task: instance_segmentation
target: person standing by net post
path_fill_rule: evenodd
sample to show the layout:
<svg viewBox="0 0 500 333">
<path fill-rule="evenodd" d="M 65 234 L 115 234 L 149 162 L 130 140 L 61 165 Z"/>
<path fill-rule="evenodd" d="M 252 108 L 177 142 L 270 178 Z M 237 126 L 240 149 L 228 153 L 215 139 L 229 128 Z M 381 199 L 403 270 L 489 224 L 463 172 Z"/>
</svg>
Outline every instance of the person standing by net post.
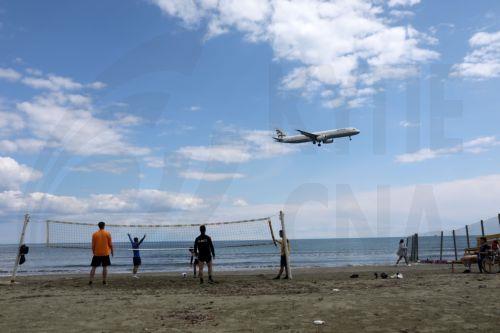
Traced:
<svg viewBox="0 0 500 333">
<path fill-rule="evenodd" d="M 285 269 L 285 275 L 284 279 L 289 279 L 289 278 L 286 271 L 287 262 L 286 261 L 286 250 L 285 246 L 289 247 L 288 248 L 288 252 L 290 253 L 290 243 L 288 239 L 287 238 L 287 242 L 286 246 L 285 243 L 283 239 L 283 230 L 279 230 L 279 235 L 281 239 L 282 240 L 272 240 L 276 243 L 280 245 L 280 255 L 281 253 L 280 260 L 280 269 L 278 275 L 274 278 L 272 278 L 276 280 L 280 279 L 283 272 Z"/>
<path fill-rule="evenodd" d="M 138 237 L 134 237 L 133 241 L 131 236 L 128 232 L 127 234 L 129 239 L 130 240 L 133 251 L 133 276 L 134 278 L 138 278 L 137 273 L 140 266 L 142 264 L 141 259 L 139 248 L 142 243 L 146 237 L 146 235 L 144 235 L 142 239 L 139 241 Z"/>
<path fill-rule="evenodd" d="M 97 267 L 102 266 L 103 268 L 102 274 L 103 280 L 103 284 L 106 285 L 107 273 L 107 268 L 111 264 L 109 255 L 114 256 L 113 246 L 112 241 L 111 234 L 105 230 L 105 222 L 100 221 L 98 224 L 99 230 L 93 233 L 92 238 L 92 245 L 93 259 L 92 257 L 89 285 L 93 283 L 94 276 Z"/>
<path fill-rule="evenodd" d="M 194 252 L 196 256 L 197 254 L 199 265 L 198 274 L 200 278 L 200 284 L 203 284 L 203 273 L 204 263 L 207 263 L 209 280 L 209 283 L 214 283 L 212 276 L 212 259 L 215 259 L 215 253 L 213 244 L 211 239 L 206 233 L 206 229 L 205 225 L 201 225 L 199 229 L 201 234 L 195 239 L 194 246 Z"/>
</svg>

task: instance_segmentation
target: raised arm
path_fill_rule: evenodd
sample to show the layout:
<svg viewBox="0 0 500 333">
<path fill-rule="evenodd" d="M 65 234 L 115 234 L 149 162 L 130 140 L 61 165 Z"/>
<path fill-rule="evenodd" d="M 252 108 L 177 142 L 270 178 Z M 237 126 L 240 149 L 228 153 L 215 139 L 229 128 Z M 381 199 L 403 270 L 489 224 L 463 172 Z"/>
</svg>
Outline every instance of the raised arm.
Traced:
<svg viewBox="0 0 500 333">
<path fill-rule="evenodd" d="M 130 234 L 128 233 L 127 233 L 129 240 L 131 243 L 132 245 L 133 243 L 133 241 Z"/>
<path fill-rule="evenodd" d="M 139 245 L 143 242 L 146 237 L 146 236 L 145 234 L 139 242 Z"/>
</svg>

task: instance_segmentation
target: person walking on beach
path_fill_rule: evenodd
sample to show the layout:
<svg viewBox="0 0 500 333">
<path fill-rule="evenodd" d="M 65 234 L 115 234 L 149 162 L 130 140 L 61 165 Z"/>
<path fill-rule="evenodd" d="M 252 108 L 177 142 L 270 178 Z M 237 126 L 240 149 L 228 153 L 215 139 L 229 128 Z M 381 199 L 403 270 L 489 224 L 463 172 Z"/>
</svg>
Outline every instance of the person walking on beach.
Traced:
<svg viewBox="0 0 500 333">
<path fill-rule="evenodd" d="M 194 246 L 194 252 L 196 256 L 197 254 L 199 265 L 198 273 L 200 280 L 200 284 L 203 284 L 203 273 L 204 263 L 206 263 L 208 268 L 209 283 L 214 283 L 212 276 L 212 259 L 215 259 L 215 253 L 213 244 L 211 239 L 206 233 L 206 229 L 205 225 L 201 225 L 199 231 L 200 229 L 200 235 L 195 239 Z"/>
<path fill-rule="evenodd" d="M 136 237 L 132 240 L 131 236 L 128 232 L 128 237 L 131 243 L 131 244 L 133 251 L 133 275 L 131 275 L 135 278 L 138 278 L 137 273 L 140 266 L 142 264 L 140 254 L 139 248 L 142 243 L 146 237 L 146 235 L 145 234 L 141 240 L 140 240 Z"/>
<path fill-rule="evenodd" d="M 109 255 L 113 256 L 114 254 L 112 241 L 111 234 L 105 230 L 105 222 L 100 221 L 98 224 L 99 230 L 93 233 L 92 238 L 92 247 L 93 257 L 91 263 L 92 267 L 90 273 L 89 286 L 93 283 L 94 278 L 96 269 L 99 265 L 103 267 L 102 275 L 103 279 L 103 284 L 106 285 L 107 272 L 107 268 L 111 264 Z"/>
<path fill-rule="evenodd" d="M 289 253 L 290 251 L 290 243 L 288 239 L 287 238 L 286 246 L 283 237 L 283 231 L 281 230 L 280 229 L 279 234 L 281 240 L 273 240 L 280 245 L 280 269 L 278 275 L 274 278 L 272 278 L 276 280 L 280 279 L 283 272 L 285 269 L 285 275 L 284 279 L 288 279 L 289 278 L 286 270 L 287 266 L 286 255 L 286 251 L 287 249 Z M 284 247 L 287 246 L 287 248 Z"/>
<path fill-rule="evenodd" d="M 407 266 L 411 266 L 408 261 L 407 256 L 407 248 L 405 244 L 403 239 L 401 239 L 399 243 L 399 246 L 397 251 L 398 259 L 396 263 L 396 267 L 399 264 L 400 260 L 404 258 L 405 262 Z"/>
<path fill-rule="evenodd" d="M 189 248 L 189 251 L 191 255 L 190 262 L 190 266 L 194 267 L 193 268 L 193 277 L 196 278 L 197 272 L 197 268 L 199 264 L 199 261 L 197 255 L 196 253 L 195 255 L 194 248 Z"/>
<path fill-rule="evenodd" d="M 478 266 L 480 273 L 483 273 L 483 261 L 486 257 L 487 256 L 490 249 L 490 246 L 488 245 L 486 237 L 481 237 L 480 240 L 479 250 L 477 254 L 477 260 Z"/>
</svg>

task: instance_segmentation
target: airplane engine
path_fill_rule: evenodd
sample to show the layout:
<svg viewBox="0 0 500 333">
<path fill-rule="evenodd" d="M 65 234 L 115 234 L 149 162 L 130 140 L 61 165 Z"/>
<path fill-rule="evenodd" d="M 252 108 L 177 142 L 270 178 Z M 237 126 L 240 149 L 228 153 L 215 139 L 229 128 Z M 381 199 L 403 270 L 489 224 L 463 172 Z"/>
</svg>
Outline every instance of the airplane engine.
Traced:
<svg viewBox="0 0 500 333">
<path fill-rule="evenodd" d="M 334 139 L 332 138 L 330 138 L 322 141 L 324 142 L 322 143 L 326 144 L 330 144 L 334 142 Z"/>
</svg>

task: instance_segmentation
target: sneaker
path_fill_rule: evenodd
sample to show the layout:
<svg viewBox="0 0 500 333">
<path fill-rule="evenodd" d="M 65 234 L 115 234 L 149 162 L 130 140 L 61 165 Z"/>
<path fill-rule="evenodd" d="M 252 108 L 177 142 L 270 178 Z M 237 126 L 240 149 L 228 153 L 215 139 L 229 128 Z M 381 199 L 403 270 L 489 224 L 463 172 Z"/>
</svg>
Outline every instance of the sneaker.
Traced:
<svg viewBox="0 0 500 333">
<path fill-rule="evenodd" d="M 88 285 L 92 285 L 93 281 L 89 281 L 88 284 Z"/>
<path fill-rule="evenodd" d="M 411 264 L 407 264 L 407 267 L 411 267 Z"/>
<path fill-rule="evenodd" d="M 131 276 L 136 279 L 138 279 L 140 278 L 136 275 Z"/>
<path fill-rule="evenodd" d="M 468 269 L 467 269 L 462 272 L 464 273 L 468 273 L 472 272 Z"/>
<path fill-rule="evenodd" d="M 209 278 L 208 283 L 211 284 L 215 284 L 215 281 L 213 279 Z"/>
<path fill-rule="evenodd" d="M 272 279 L 274 280 L 278 280 L 282 277 L 279 276 L 277 276 Z"/>
<path fill-rule="evenodd" d="M 290 278 L 288 276 L 284 276 L 286 277 L 282 278 L 288 280 Z"/>
<path fill-rule="evenodd" d="M 102 284 L 105 285 L 107 284 L 106 281 L 103 281 Z"/>
<path fill-rule="evenodd" d="M 200 284 L 203 284 L 204 282 L 203 278 L 200 278 Z"/>
</svg>

